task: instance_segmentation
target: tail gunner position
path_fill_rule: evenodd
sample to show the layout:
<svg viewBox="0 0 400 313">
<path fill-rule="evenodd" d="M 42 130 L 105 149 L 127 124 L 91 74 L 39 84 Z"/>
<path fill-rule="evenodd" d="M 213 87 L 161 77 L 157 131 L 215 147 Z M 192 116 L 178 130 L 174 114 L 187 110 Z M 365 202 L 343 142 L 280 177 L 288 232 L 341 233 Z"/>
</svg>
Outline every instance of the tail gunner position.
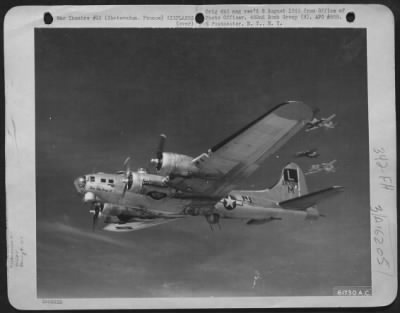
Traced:
<svg viewBox="0 0 400 313">
<path fill-rule="evenodd" d="M 93 215 L 93 228 L 100 216 L 104 217 L 105 229 L 113 231 L 132 231 L 172 221 L 189 215 L 205 217 L 211 228 L 219 223 L 221 218 L 246 220 L 248 225 L 260 224 L 279 219 L 288 214 L 303 215 L 308 218 L 317 218 L 321 215 L 315 207 L 316 203 L 343 190 L 339 185 L 308 193 L 303 172 L 297 164 L 290 163 L 283 168 L 281 177 L 278 183 L 270 189 L 255 191 L 234 191 L 235 184 L 251 175 L 272 154 L 276 153 L 290 138 L 301 130 L 313 117 L 312 109 L 301 102 L 289 101 L 278 105 L 204 153 L 195 158 L 180 154 L 164 152 L 165 135 L 161 135 L 156 157 L 150 161 L 155 167 L 154 175 L 143 169 L 133 172 L 129 166 L 129 157 L 125 162 L 125 171 L 114 173 L 98 173 L 85 175 L 76 179 L 74 184 L 78 192 L 83 195 L 83 201 L 91 205 L 90 211 Z"/>
</svg>

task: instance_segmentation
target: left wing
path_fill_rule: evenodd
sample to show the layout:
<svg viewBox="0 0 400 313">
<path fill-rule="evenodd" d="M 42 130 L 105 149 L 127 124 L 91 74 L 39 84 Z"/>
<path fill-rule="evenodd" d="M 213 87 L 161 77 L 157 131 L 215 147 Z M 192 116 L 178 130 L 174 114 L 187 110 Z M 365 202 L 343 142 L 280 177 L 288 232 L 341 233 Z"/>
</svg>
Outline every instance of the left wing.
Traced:
<svg viewBox="0 0 400 313">
<path fill-rule="evenodd" d="M 267 157 L 274 153 L 284 145 L 289 139 L 303 128 L 313 117 L 313 112 L 310 107 L 301 102 L 295 101 L 289 101 L 278 105 L 221 142 L 211 148 L 208 152 L 202 154 L 193 160 L 194 165 L 200 169 L 200 173 L 204 173 L 204 178 L 185 178 L 177 177 L 170 181 L 170 184 L 179 190 L 183 190 L 210 197 L 221 198 L 229 193 L 234 187 L 239 180 L 247 177 L 254 172 Z"/>
<path fill-rule="evenodd" d="M 104 228 L 104 230 L 118 232 L 125 232 L 134 231 L 154 226 L 166 223 L 177 220 L 179 218 L 153 218 L 151 219 L 132 219 L 131 221 L 124 223 L 111 223 L 107 224 Z"/>
</svg>

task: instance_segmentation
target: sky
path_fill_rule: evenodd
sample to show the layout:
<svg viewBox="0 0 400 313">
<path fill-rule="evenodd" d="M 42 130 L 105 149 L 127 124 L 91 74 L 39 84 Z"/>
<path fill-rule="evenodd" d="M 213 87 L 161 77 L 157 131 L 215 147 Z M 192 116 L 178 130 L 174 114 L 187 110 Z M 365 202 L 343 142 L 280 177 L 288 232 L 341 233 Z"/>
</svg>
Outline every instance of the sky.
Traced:
<svg viewBox="0 0 400 313">
<path fill-rule="evenodd" d="M 366 62 L 366 32 L 360 29 L 217 29 L 35 29 L 37 216 L 37 280 L 39 297 L 202 297 L 217 296 L 307 296 L 331 295 L 335 286 L 370 286 L 368 116 Z M 144 167 L 155 153 L 160 132 L 167 134 L 166 150 L 195 157 L 284 100 L 300 100 L 319 110 L 322 117 L 336 113 L 337 128 L 330 130 L 302 131 L 262 165 L 256 173 L 239 184 L 238 189 L 263 189 L 272 185 L 278 180 L 282 166 L 293 160 L 305 170 L 313 163 L 337 160 L 337 172 L 331 174 L 321 173 L 307 176 L 308 188 L 312 191 L 334 185 L 345 186 L 345 193 L 321 204 L 318 209 L 327 217 L 312 222 L 300 217 L 292 217 L 258 226 L 246 226 L 241 221 L 221 220 L 222 230 L 211 232 L 204 218 L 192 217 L 131 233 L 91 232 L 92 217 L 73 186 L 73 180 L 78 176 L 96 171 L 113 172 L 123 169 L 123 161 L 130 155 L 132 168 Z M 317 147 L 321 155 L 318 160 L 294 159 L 294 152 Z M 253 289 L 253 283 L 256 270 L 262 275 Z"/>
</svg>

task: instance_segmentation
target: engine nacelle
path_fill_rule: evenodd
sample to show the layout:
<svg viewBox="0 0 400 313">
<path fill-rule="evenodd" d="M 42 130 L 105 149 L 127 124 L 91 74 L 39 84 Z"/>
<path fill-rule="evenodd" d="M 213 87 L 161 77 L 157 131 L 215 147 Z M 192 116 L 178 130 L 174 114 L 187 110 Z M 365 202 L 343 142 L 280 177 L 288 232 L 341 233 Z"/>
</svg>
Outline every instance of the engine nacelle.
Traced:
<svg viewBox="0 0 400 313">
<path fill-rule="evenodd" d="M 95 202 L 97 198 L 95 194 L 92 192 L 86 192 L 84 195 L 83 201 L 86 203 L 91 202 Z"/>
<path fill-rule="evenodd" d="M 142 192 L 141 191 L 143 187 L 143 181 L 142 174 L 138 173 L 132 173 L 131 179 L 131 183 L 129 187 L 129 191 L 130 190 L 136 193 Z"/>
<path fill-rule="evenodd" d="M 159 171 L 160 174 L 165 176 L 169 175 L 174 176 L 181 176 L 185 177 L 190 176 L 197 174 L 199 170 L 192 162 L 193 158 L 185 155 L 165 152 L 162 155 L 161 163 L 161 167 Z"/>
</svg>

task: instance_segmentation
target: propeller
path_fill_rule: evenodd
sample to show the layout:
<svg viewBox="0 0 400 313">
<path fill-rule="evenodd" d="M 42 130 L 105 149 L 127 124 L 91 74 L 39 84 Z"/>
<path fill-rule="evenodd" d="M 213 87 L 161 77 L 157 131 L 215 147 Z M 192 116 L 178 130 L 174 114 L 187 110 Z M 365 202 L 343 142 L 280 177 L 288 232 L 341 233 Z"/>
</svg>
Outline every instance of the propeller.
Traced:
<svg viewBox="0 0 400 313">
<path fill-rule="evenodd" d="M 150 163 L 154 164 L 156 168 L 159 171 L 161 169 L 162 165 L 162 161 L 165 143 L 167 136 L 164 134 L 160 134 L 160 138 L 156 153 L 156 157 L 155 159 L 151 159 Z"/>
<path fill-rule="evenodd" d="M 125 184 L 123 190 L 123 192 L 121 197 L 122 199 L 125 195 L 126 191 L 130 189 L 132 187 L 133 181 L 133 177 L 132 172 L 130 168 L 130 157 L 127 157 L 124 162 L 125 172 L 125 178 L 124 180 Z"/>
</svg>

